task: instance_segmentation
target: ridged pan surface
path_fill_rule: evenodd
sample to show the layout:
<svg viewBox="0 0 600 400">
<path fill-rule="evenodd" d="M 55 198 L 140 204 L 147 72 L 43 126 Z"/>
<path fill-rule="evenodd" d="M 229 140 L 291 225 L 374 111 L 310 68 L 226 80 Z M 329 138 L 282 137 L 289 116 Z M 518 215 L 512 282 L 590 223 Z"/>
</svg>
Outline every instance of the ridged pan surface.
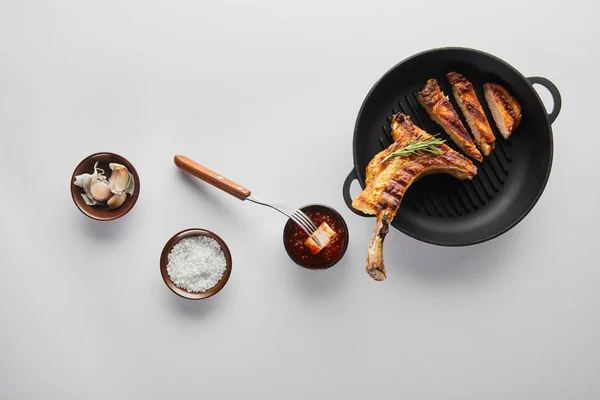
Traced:
<svg viewBox="0 0 600 400">
<path fill-rule="evenodd" d="M 356 178 L 364 189 L 365 170 L 372 157 L 392 143 L 389 124 L 392 115 L 397 112 L 408 114 L 416 125 L 433 134 L 439 133 L 453 149 L 460 151 L 440 126 L 432 121 L 415 97 L 429 78 L 436 78 L 469 132 L 469 128 L 453 96 L 445 74 L 454 70 L 471 81 L 497 138 L 496 149 L 480 163 L 473 161 L 479 171 L 472 181 L 460 181 L 448 175 L 435 175 L 424 177 L 409 188 L 393 223 L 394 227 L 411 236 L 423 241 L 441 245 L 456 246 L 478 243 L 495 237 L 511 228 L 527 214 L 538 200 L 547 182 L 552 164 L 553 141 L 550 123 L 555 119 L 560 107 L 560 96 L 556 87 L 544 78 L 526 78 L 505 62 L 491 55 L 471 49 L 449 48 L 429 51 L 413 56 L 394 67 L 377 82 L 365 100 L 356 122 L 353 147 Z M 496 127 L 483 94 L 483 83 L 495 82 L 508 89 L 522 106 L 523 120 L 509 140 L 504 140 Z M 534 81 L 547 87 L 554 97 L 555 108 L 550 117 L 532 85 Z M 344 193 L 347 202 L 350 195 Z M 343 191 L 349 190 L 346 183 Z"/>
</svg>

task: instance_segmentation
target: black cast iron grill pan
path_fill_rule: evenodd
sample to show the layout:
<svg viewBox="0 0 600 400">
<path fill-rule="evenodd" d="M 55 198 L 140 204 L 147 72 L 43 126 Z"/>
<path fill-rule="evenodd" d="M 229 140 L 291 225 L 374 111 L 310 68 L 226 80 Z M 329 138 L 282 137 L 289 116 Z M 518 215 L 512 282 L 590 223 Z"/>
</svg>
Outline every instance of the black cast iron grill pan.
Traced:
<svg viewBox="0 0 600 400">
<path fill-rule="evenodd" d="M 452 70 L 460 73 L 472 82 L 496 137 L 496 149 L 480 163 L 474 161 L 479 173 L 470 181 L 460 181 L 448 175 L 431 175 L 419 180 L 408 189 L 392 226 L 412 237 L 428 243 L 449 246 L 461 246 L 475 244 L 494 238 L 510 229 L 526 216 L 541 196 L 550 174 L 553 152 L 552 124 L 558 115 L 561 107 L 561 98 L 558 89 L 548 79 L 537 77 L 526 78 L 510 65 L 495 56 L 476 50 L 463 48 L 443 48 L 422 52 L 403 61 L 392 68 L 375 84 L 364 100 L 356 121 L 353 142 L 354 167 L 344 182 L 343 194 L 346 204 L 355 214 L 365 215 L 353 209 L 349 189 L 353 180 L 357 179 L 364 190 L 365 169 L 373 156 L 391 144 L 390 120 L 393 114 L 400 112 L 410 115 L 414 123 L 432 134 L 439 133 L 453 149 L 460 151 L 439 125 L 432 121 L 415 97 L 429 78 L 436 78 L 469 131 L 468 125 L 455 101 L 445 75 Z M 487 82 L 495 82 L 506 87 L 521 104 L 523 117 L 521 124 L 507 141 L 503 139 L 494 122 L 483 95 L 483 85 Z M 549 115 L 532 84 L 540 84 L 548 89 L 554 101 L 553 110 Z"/>
</svg>

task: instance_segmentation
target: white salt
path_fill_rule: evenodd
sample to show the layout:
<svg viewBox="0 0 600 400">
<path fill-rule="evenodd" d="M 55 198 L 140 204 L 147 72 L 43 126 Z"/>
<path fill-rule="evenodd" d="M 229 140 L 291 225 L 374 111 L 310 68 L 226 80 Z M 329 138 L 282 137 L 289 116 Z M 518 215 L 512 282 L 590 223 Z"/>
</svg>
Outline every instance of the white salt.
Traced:
<svg viewBox="0 0 600 400">
<path fill-rule="evenodd" d="M 219 244 L 215 239 L 205 236 L 193 236 L 182 239 L 174 245 L 171 251 L 168 255 L 167 271 L 170 278 L 175 285 L 190 292 L 203 292 L 215 286 L 223 276 L 226 270 L 226 258 Z"/>
</svg>

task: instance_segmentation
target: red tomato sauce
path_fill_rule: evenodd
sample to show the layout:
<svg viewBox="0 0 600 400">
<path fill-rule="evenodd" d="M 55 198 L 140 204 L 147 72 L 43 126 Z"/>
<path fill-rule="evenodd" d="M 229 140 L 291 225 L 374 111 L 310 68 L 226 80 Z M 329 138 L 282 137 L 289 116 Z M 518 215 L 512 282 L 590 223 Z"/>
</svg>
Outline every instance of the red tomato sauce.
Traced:
<svg viewBox="0 0 600 400">
<path fill-rule="evenodd" d="M 308 236 L 297 223 L 291 223 L 286 236 L 286 246 L 291 257 L 299 263 L 308 267 L 320 267 L 338 261 L 346 245 L 346 229 L 339 217 L 330 210 L 326 208 L 320 208 L 316 209 L 302 210 L 314 223 L 318 227 L 321 223 L 326 222 L 336 234 L 331 240 L 326 247 L 316 254 L 312 255 L 304 244 Z"/>
</svg>

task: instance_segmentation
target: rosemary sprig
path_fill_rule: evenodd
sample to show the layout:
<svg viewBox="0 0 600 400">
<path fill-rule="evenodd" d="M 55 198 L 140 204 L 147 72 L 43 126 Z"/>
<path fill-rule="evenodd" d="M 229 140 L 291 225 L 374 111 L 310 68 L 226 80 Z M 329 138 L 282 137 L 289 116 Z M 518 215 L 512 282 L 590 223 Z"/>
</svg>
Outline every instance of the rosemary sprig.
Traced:
<svg viewBox="0 0 600 400">
<path fill-rule="evenodd" d="M 384 162 L 391 158 L 396 157 L 402 157 L 407 156 L 421 152 L 426 152 L 436 154 L 442 153 L 442 150 L 438 146 L 446 142 L 445 140 L 435 137 L 436 136 L 422 140 L 421 141 L 422 135 L 418 135 L 415 139 L 406 145 L 398 149 L 394 149 L 384 158 Z"/>
</svg>

